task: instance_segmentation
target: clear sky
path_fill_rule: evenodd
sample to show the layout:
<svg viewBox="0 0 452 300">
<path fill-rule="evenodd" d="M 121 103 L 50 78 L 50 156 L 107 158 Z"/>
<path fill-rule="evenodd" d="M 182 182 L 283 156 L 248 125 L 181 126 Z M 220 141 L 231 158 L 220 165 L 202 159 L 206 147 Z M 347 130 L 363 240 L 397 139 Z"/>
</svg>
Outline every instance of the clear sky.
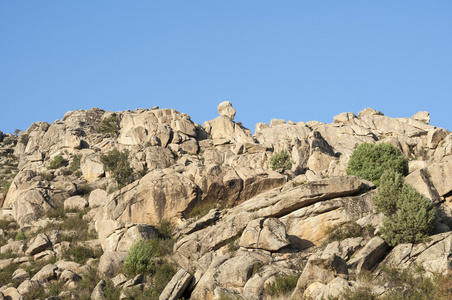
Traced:
<svg viewBox="0 0 452 300">
<path fill-rule="evenodd" d="M 314 120 L 331 123 L 334 116 L 342 112 L 358 112 L 366 107 L 373 107 L 392 117 L 409 117 L 421 110 L 430 111 L 432 125 L 452 130 L 452 1 L 397 1 L 333 0 L 329 1 L 203 0 L 90 1 L 6 0 L 0 2 L 0 130 L 6 133 L 19 129 L 24 130 L 37 121 L 52 122 L 63 117 L 66 111 L 96 107 L 114 111 L 157 106 L 174 109 L 188 114 L 199 124 L 219 116 L 216 107 L 221 102 L 229 99 L 237 110 L 236 120 L 253 130 L 257 122 L 268 122 L 275 117 L 297 122 Z"/>
</svg>

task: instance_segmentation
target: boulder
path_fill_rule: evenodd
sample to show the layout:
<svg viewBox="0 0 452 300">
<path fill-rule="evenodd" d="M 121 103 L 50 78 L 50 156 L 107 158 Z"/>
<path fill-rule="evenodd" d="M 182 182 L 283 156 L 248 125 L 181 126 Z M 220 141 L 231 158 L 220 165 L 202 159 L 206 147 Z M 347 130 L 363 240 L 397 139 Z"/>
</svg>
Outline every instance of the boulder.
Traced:
<svg viewBox="0 0 452 300">
<path fill-rule="evenodd" d="M 159 296 L 159 300 L 175 300 L 180 299 L 182 295 L 192 281 L 193 276 L 189 273 L 181 268 L 173 277 Z"/>
<path fill-rule="evenodd" d="M 378 111 L 372 108 L 366 108 L 364 109 L 358 113 L 358 115 L 361 119 L 364 116 L 381 115 L 382 117 L 384 114 L 380 111 Z"/>
<path fill-rule="evenodd" d="M 301 293 L 301 291 L 308 287 L 311 283 L 318 282 L 323 284 L 327 284 L 333 280 L 334 278 L 339 277 L 346 279 L 348 278 L 348 270 L 347 263 L 343 259 L 336 255 L 329 255 L 313 254 L 309 259 L 300 277 L 297 282 L 297 285 L 293 293 L 294 296 Z"/>
<path fill-rule="evenodd" d="M 64 201 L 64 209 L 67 210 L 74 209 L 79 211 L 85 209 L 89 205 L 88 201 L 84 198 L 80 196 L 74 196 L 69 198 Z"/>
<path fill-rule="evenodd" d="M 235 123 L 229 118 L 221 116 L 209 121 L 206 121 L 203 125 L 204 130 L 214 139 L 229 139 L 237 143 L 255 142 L 254 141 L 250 130 L 243 128 Z"/>
<path fill-rule="evenodd" d="M 36 281 L 51 280 L 56 278 L 56 270 L 58 270 L 58 266 L 52 264 L 48 264 L 45 266 L 37 273 L 31 278 L 32 281 Z"/>
<path fill-rule="evenodd" d="M 84 177 L 87 182 L 91 182 L 103 176 L 104 176 L 105 172 L 103 165 L 100 159 L 100 155 L 97 153 L 93 153 L 85 155 L 84 155 L 81 160 L 81 170 Z"/>
<path fill-rule="evenodd" d="M 88 201 L 90 209 L 91 208 L 95 208 L 101 206 L 107 202 L 108 196 L 107 192 L 103 190 L 99 189 L 95 189 L 97 190 L 94 190 L 90 193 Z"/>
<path fill-rule="evenodd" d="M 213 261 L 206 272 L 201 278 L 197 284 L 191 295 L 191 299 L 212 299 L 214 296 L 214 290 L 218 287 L 225 287 L 237 289 L 239 290 L 243 288 L 245 284 L 251 276 L 255 264 L 262 265 L 262 262 L 250 256 L 236 256 L 229 259 L 225 256 Z"/>
<path fill-rule="evenodd" d="M 405 182 L 410 185 L 417 190 L 420 194 L 429 199 L 434 203 L 437 203 L 441 201 L 441 198 L 437 191 L 426 175 L 426 169 L 418 169 L 411 173 L 405 178 Z"/>
<path fill-rule="evenodd" d="M 181 174 L 174 171 L 163 172 L 162 170 L 154 170 L 144 176 L 141 180 L 137 181 L 110 195 L 108 201 L 101 209 L 96 217 L 96 224 L 103 220 L 116 220 L 124 222 L 137 223 L 158 224 L 163 220 L 168 220 L 175 223 L 179 222 L 184 213 L 188 211 L 194 204 L 198 197 L 198 187 L 190 180 Z"/>
<path fill-rule="evenodd" d="M 447 136 L 449 132 L 441 128 L 437 128 L 428 132 L 427 137 L 427 147 L 429 147 L 431 149 L 435 149 L 443 139 Z"/>
<path fill-rule="evenodd" d="M 429 125 L 430 121 L 430 116 L 429 112 L 425 111 L 419 111 L 418 113 L 414 114 L 411 118 L 418 121 L 422 122 L 428 125 Z"/>
<path fill-rule="evenodd" d="M 27 255 L 32 256 L 40 252 L 46 250 L 50 245 L 51 247 L 51 243 L 49 239 L 46 234 L 42 233 L 40 233 L 32 240 L 25 253 Z"/>
<path fill-rule="evenodd" d="M 98 283 L 93 290 L 91 294 L 91 299 L 94 300 L 103 300 L 107 299 L 105 295 L 104 290 L 106 286 L 106 283 L 104 279 L 101 279 Z"/>
<path fill-rule="evenodd" d="M 20 293 L 19 293 L 17 289 L 13 287 L 9 287 L 1 291 L 0 295 L 2 295 L 5 300 L 22 300 L 26 298 Z"/>
<path fill-rule="evenodd" d="M 229 101 L 225 101 L 221 103 L 220 103 L 217 108 L 220 115 L 221 116 L 226 117 L 232 121 L 234 119 L 236 112 L 236 110 L 232 107 L 232 103 Z"/>
<path fill-rule="evenodd" d="M 107 251 L 105 252 L 104 252 L 100 259 L 99 264 L 98 271 L 97 271 L 99 276 L 105 278 L 110 278 L 116 275 L 121 268 L 124 261 L 127 255 L 127 252 L 115 252 Z"/>
<path fill-rule="evenodd" d="M 449 180 L 449 174 L 452 174 L 452 160 L 448 160 L 450 161 L 445 161 L 441 163 L 434 163 L 429 165 L 426 169 L 427 176 L 429 180 L 433 185 L 439 194 L 440 196 L 444 196 L 448 194 L 448 193 L 452 191 L 452 180 Z"/>
<path fill-rule="evenodd" d="M 282 119 L 272 119 L 270 122 L 270 127 L 279 126 L 277 125 L 282 125 L 286 124 L 286 120 Z"/>
<path fill-rule="evenodd" d="M 384 240 L 380 237 L 377 236 L 373 238 L 359 251 L 355 255 L 347 264 L 352 268 L 356 268 L 357 272 L 360 273 L 365 270 L 368 271 L 372 269 L 384 256 L 386 252 L 389 247 Z"/>
<path fill-rule="evenodd" d="M 247 226 L 241 236 L 239 246 L 247 248 L 261 249 L 271 251 L 277 251 L 282 248 L 290 244 L 286 236 L 285 226 L 282 222 L 275 218 L 259 218 L 248 223 Z"/>
</svg>

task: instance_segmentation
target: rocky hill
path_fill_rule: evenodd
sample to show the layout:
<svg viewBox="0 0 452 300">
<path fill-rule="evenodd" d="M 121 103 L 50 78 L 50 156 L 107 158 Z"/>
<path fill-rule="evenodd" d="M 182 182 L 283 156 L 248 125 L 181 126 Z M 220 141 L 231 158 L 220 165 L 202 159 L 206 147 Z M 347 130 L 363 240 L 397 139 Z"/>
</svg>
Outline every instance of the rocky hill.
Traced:
<svg viewBox="0 0 452 300">
<path fill-rule="evenodd" d="M 353 113 L 341 113 L 329 124 L 313 121 L 296 123 L 278 119 L 256 125 L 255 134 L 234 121 L 235 110 L 229 101 L 217 106 L 220 116 L 201 125 L 192 122 L 189 116 L 171 109 L 154 108 L 120 112 L 109 112 L 97 108 L 67 112 L 62 119 L 52 123 L 38 122 L 17 136 L 0 134 L 0 271 L 0 299 L 235 299 L 329 299 L 398 299 L 399 294 L 410 300 L 410 292 L 421 292 L 407 285 L 432 288 L 422 290 L 426 295 L 452 284 L 445 275 L 451 266 L 452 229 L 452 135 L 449 131 L 429 125 L 430 115 L 422 111 L 409 118 L 390 118 L 371 108 L 363 109 L 357 116 Z M 374 183 L 345 173 L 354 149 L 364 143 L 394 145 L 409 161 L 409 171 L 404 180 L 436 206 L 437 219 L 431 237 L 422 243 L 390 245 L 381 237 L 380 229 L 385 215 L 376 211 L 373 200 L 379 192 Z M 447 290 L 436 299 L 448 299 Z M 279 164 L 277 158 L 284 159 L 286 164 Z"/>
</svg>

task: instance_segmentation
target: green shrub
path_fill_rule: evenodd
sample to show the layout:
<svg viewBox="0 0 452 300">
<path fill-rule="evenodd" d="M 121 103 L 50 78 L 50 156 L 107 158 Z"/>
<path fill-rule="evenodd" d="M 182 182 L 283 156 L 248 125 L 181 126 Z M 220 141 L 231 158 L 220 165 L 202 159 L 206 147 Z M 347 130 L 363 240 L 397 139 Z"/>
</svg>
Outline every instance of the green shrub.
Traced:
<svg viewBox="0 0 452 300">
<path fill-rule="evenodd" d="M 18 231 L 15 237 L 16 242 L 17 241 L 21 240 L 25 240 L 26 238 L 26 237 L 23 231 L 19 231 L 19 233 Z"/>
<path fill-rule="evenodd" d="M 27 134 L 22 134 L 20 138 L 20 142 L 24 145 L 26 146 L 28 143 L 29 139 L 29 135 Z"/>
<path fill-rule="evenodd" d="M 14 142 L 12 139 L 8 138 L 6 138 L 3 142 L 5 146 L 13 144 Z"/>
<path fill-rule="evenodd" d="M 56 156 L 55 156 L 53 160 L 52 160 L 47 168 L 48 169 L 56 169 L 61 167 L 65 165 L 66 165 L 67 161 L 60 155 Z"/>
<path fill-rule="evenodd" d="M 98 131 L 103 134 L 112 133 L 116 134 L 119 132 L 120 128 L 120 117 L 115 114 L 113 114 L 113 115 L 102 120 L 99 127 Z"/>
<path fill-rule="evenodd" d="M 7 194 L 8 191 L 12 183 L 12 181 L 7 181 L 9 182 L 6 182 L 3 186 L 1 191 L 3 194 Z"/>
<path fill-rule="evenodd" d="M 380 178 L 385 170 L 391 169 L 405 176 L 408 174 L 408 161 L 401 153 L 399 149 L 388 143 L 373 144 L 367 143 L 363 143 L 355 149 L 350 159 L 347 169 L 347 175 L 354 175 L 371 181 L 378 186 Z"/>
<path fill-rule="evenodd" d="M 292 165 L 289 154 L 284 150 L 283 150 L 278 153 L 272 156 L 270 160 L 270 163 L 272 170 L 276 170 L 281 168 L 284 170 L 290 170 L 292 167 Z"/>
<path fill-rule="evenodd" d="M 123 264 L 125 272 L 129 275 L 144 274 L 146 273 L 153 274 L 155 273 L 155 263 L 154 258 L 162 255 L 158 242 L 158 239 L 152 239 L 147 241 L 141 240 L 137 241 L 130 249 Z"/>
<path fill-rule="evenodd" d="M 70 171 L 75 172 L 79 170 L 80 168 L 80 166 L 82 155 L 78 154 L 76 155 L 74 155 L 70 165 L 69 168 Z"/>
<path fill-rule="evenodd" d="M 419 193 L 412 187 L 407 184 L 403 184 L 396 206 L 397 206 L 396 212 L 384 219 L 381 231 L 382 236 L 389 245 L 394 246 L 403 243 L 416 243 L 426 241 L 428 237 L 433 231 L 436 218 L 436 210 L 430 201 Z"/>
<path fill-rule="evenodd" d="M 73 247 L 69 247 L 65 252 L 64 250 L 63 256 L 69 260 L 74 261 L 80 264 L 85 264 L 88 259 L 93 258 L 99 258 L 102 254 L 101 252 L 93 250 L 92 248 L 86 246 L 80 245 Z"/>
<path fill-rule="evenodd" d="M 372 235 L 373 228 L 371 227 L 364 228 L 358 224 L 354 219 L 345 223 L 339 224 L 335 226 L 330 227 L 325 230 L 325 233 L 327 237 L 325 244 L 330 243 L 334 241 L 341 241 L 347 238 L 359 237 L 370 236 Z"/>
<path fill-rule="evenodd" d="M 275 278 L 275 282 L 271 283 L 268 287 L 266 291 L 267 294 L 271 296 L 280 296 L 285 295 L 293 291 L 296 287 L 299 275 L 293 274 L 289 275 L 284 275 L 278 276 Z"/>
<path fill-rule="evenodd" d="M 378 212 L 382 212 L 388 215 L 395 213 L 397 209 L 397 203 L 403 186 L 404 180 L 402 176 L 397 172 L 392 169 L 387 169 L 382 175 L 380 179 L 380 184 L 378 188 L 378 194 L 373 198 L 373 202 Z"/>
<path fill-rule="evenodd" d="M 112 172 L 114 177 L 119 185 L 120 188 L 130 183 L 132 179 L 133 170 L 130 166 L 128 159 L 129 151 L 126 149 L 121 152 L 115 148 L 106 155 L 102 154 L 101 157 L 101 162 L 103 163 L 105 170 Z"/>
</svg>

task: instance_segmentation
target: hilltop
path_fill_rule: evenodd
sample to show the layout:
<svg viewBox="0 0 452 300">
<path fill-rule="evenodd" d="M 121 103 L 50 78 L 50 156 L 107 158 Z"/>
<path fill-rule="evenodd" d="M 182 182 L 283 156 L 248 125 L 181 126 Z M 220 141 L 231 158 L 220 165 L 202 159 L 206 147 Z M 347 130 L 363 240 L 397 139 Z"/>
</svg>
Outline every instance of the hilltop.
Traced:
<svg viewBox="0 0 452 300">
<path fill-rule="evenodd" d="M 429 112 L 420 112 L 408 118 L 391 118 L 372 108 L 366 108 L 358 113 L 346 112 L 336 115 L 332 123 L 288 121 L 274 118 L 269 124 L 257 123 L 254 134 L 234 119 L 236 112 L 230 101 L 218 105 L 219 116 L 200 125 L 193 122 L 188 115 L 171 109 L 152 108 L 118 112 L 105 111 L 97 108 L 67 112 L 62 119 L 53 123 L 37 122 L 17 135 L 0 133 L 0 229 L 0 292 L 14 299 L 60 298 L 133 299 L 275 299 L 282 297 L 325 299 L 360 293 L 382 298 L 405 293 L 408 280 L 424 283 L 432 277 L 444 286 L 451 283 L 439 275 L 449 271 L 452 234 L 452 133 L 430 125 Z M 347 174 L 348 164 L 357 146 L 366 143 L 374 145 L 389 144 L 409 162 L 404 179 L 436 209 L 436 220 L 429 239 L 417 244 L 407 243 L 391 245 L 380 230 L 386 216 L 376 208 L 374 200 L 380 189 L 374 182 Z"/>
</svg>

